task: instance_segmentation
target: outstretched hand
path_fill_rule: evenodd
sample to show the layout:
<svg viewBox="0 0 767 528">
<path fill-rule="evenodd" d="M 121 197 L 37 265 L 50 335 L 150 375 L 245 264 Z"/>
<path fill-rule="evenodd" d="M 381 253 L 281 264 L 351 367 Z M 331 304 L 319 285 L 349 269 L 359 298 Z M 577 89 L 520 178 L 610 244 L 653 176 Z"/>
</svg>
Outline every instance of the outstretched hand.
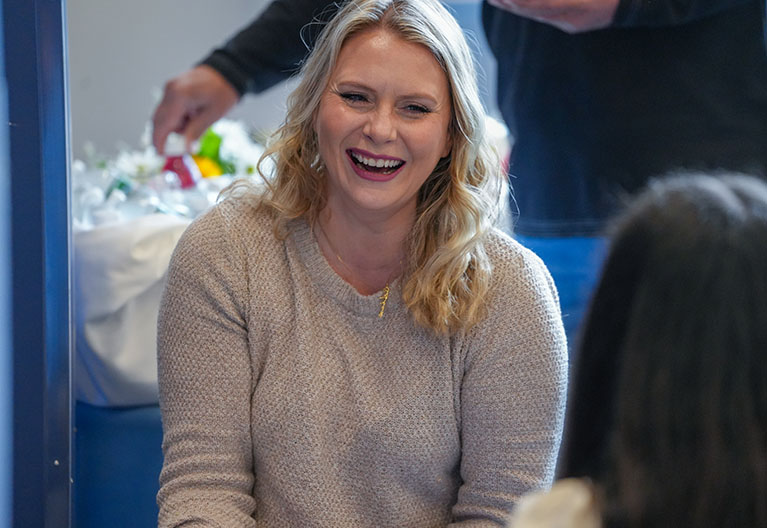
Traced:
<svg viewBox="0 0 767 528">
<path fill-rule="evenodd" d="M 619 0 L 488 0 L 489 3 L 495 7 L 509 11 L 517 15 L 554 26 L 568 33 L 575 33 L 604 28 L 612 22 Z"/>
<path fill-rule="evenodd" d="M 207 65 L 200 65 L 181 74 L 166 83 L 163 96 L 152 117 L 153 127 L 152 142 L 158 153 L 163 154 L 165 142 L 171 131 L 184 135 L 187 149 L 199 138 L 206 129 L 229 111 L 239 101 L 239 95 L 235 88 L 217 71 Z"/>
</svg>

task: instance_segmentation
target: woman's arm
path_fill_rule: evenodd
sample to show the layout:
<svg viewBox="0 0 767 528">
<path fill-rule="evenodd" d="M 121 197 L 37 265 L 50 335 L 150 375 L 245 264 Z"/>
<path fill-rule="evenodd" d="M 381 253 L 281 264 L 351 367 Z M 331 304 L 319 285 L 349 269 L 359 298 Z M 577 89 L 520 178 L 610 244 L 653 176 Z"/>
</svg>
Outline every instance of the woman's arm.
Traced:
<svg viewBox="0 0 767 528">
<path fill-rule="evenodd" d="M 320 26 L 312 21 L 326 21 L 337 8 L 336 4 L 327 0 L 275 0 L 253 21 L 237 33 L 221 47 L 215 50 L 195 67 L 166 82 L 162 99 L 153 113 L 153 145 L 162 154 L 168 134 L 174 131 L 184 135 L 188 147 L 212 124 L 227 113 L 245 93 L 263 91 L 292 75 L 308 51 L 308 46 L 317 34 Z"/>
<path fill-rule="evenodd" d="M 244 260 L 225 224 L 219 206 L 194 222 L 181 238 L 172 258 L 158 323 L 158 367 L 164 435 L 164 464 L 160 478 L 161 488 L 158 495 L 160 528 L 202 526 L 252 527 L 255 504 L 252 494 L 254 480 L 250 426 L 251 366 L 247 335 L 246 301 L 248 290 Z"/>
<path fill-rule="evenodd" d="M 221 47 L 214 51 L 201 62 L 215 69 L 224 76 L 241 95 L 248 93 L 258 93 L 286 79 L 295 72 L 322 27 L 322 22 L 327 22 L 337 10 L 342 1 L 337 3 L 331 0 L 273 0 L 259 16 L 239 31 Z"/>
<path fill-rule="evenodd" d="M 487 0 L 490 5 L 528 19 L 551 25 L 568 33 L 578 33 L 610 27 L 657 27 L 683 25 L 754 0 L 660 0 L 656 1 L 642 0 Z"/>
<path fill-rule="evenodd" d="M 461 424 L 462 446 L 461 476 L 463 480 L 453 512 L 456 526 L 505 526 L 511 510 L 522 495 L 532 490 L 547 488 L 551 485 L 563 426 L 567 379 L 567 350 L 556 291 L 550 276 L 540 260 L 529 252 L 519 250 L 495 264 L 494 281 L 488 316 L 472 333 L 465 362 L 465 371 L 461 391 Z"/>
</svg>

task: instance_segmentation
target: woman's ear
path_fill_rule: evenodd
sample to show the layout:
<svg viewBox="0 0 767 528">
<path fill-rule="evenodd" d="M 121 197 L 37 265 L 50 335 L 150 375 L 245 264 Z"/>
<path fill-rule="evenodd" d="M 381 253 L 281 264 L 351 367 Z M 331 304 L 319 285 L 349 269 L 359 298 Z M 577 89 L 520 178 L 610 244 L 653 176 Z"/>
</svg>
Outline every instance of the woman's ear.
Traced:
<svg viewBox="0 0 767 528">
<path fill-rule="evenodd" d="M 443 151 L 440 158 L 445 158 L 449 156 L 452 150 L 453 140 L 452 127 L 449 127 L 447 137 Z"/>
<path fill-rule="evenodd" d="M 442 153 L 441 158 L 447 158 L 450 154 L 452 150 L 452 138 L 449 138 Z"/>
<path fill-rule="evenodd" d="M 447 136 L 444 148 L 441 157 L 445 158 L 449 156 L 452 150 L 453 144 L 453 139 L 455 135 L 455 131 L 457 130 L 457 126 L 455 122 L 455 118 L 453 118 L 448 125 L 447 133 L 446 136 Z"/>
</svg>

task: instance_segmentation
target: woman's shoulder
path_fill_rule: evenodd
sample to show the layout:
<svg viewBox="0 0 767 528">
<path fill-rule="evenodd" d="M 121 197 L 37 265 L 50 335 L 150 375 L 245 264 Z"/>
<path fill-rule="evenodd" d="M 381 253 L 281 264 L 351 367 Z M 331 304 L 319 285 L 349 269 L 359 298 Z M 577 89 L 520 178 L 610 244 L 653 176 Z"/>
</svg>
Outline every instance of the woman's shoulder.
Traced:
<svg viewBox="0 0 767 528">
<path fill-rule="evenodd" d="M 260 207 L 257 196 L 239 195 L 225 197 L 197 217 L 190 225 L 188 229 L 197 238 L 210 238 L 215 240 L 221 237 L 260 238 L 272 235 L 272 219 L 265 207 Z"/>
<path fill-rule="evenodd" d="M 537 266 L 542 264 L 539 258 L 531 251 L 521 244 L 508 233 L 498 228 L 493 228 L 488 235 L 486 246 L 490 258 L 497 262 L 502 264 L 506 262 L 513 263 L 518 263 L 523 262 L 529 265 Z"/>
<path fill-rule="evenodd" d="M 246 257 L 257 250 L 262 255 L 270 252 L 269 248 L 273 246 L 278 251 L 280 243 L 274 235 L 272 219 L 268 213 L 247 197 L 225 197 L 195 218 L 186 229 L 175 247 L 174 253 L 176 261 L 203 260 L 216 259 L 235 256 Z"/>
<path fill-rule="evenodd" d="M 587 481 L 580 479 L 564 479 L 555 483 L 550 490 L 531 493 L 523 497 L 515 509 L 510 528 L 550 528 L 554 527 L 569 528 L 600 528 L 602 524 L 599 505 L 592 485 Z"/>
<path fill-rule="evenodd" d="M 554 284 L 548 269 L 540 258 L 533 252 L 518 242 L 505 232 L 495 228 L 489 234 L 485 248 L 493 268 L 493 282 L 495 288 L 513 287 L 532 288 L 536 290 L 541 288 L 549 290 L 554 288 Z"/>
<path fill-rule="evenodd" d="M 530 250 L 501 230 L 494 230 L 489 236 L 485 245 L 485 250 L 492 266 L 490 284 L 487 299 L 487 315 L 477 328 L 478 334 L 489 332 L 499 335 L 514 335 L 514 341 L 530 352 L 542 357 L 541 351 L 557 365 L 566 364 L 567 350 L 557 290 L 551 275 L 541 259 Z"/>
</svg>

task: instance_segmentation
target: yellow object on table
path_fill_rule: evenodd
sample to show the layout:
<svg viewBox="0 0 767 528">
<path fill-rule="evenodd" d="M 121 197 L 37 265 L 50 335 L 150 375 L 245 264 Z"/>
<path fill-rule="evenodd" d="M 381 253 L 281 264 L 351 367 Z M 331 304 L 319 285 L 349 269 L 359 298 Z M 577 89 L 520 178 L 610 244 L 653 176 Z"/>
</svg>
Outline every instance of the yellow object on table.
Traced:
<svg viewBox="0 0 767 528">
<path fill-rule="evenodd" d="M 197 155 L 193 155 L 192 157 L 200 171 L 201 175 L 207 178 L 221 176 L 223 173 L 221 166 L 215 161 L 209 158 Z"/>
</svg>

